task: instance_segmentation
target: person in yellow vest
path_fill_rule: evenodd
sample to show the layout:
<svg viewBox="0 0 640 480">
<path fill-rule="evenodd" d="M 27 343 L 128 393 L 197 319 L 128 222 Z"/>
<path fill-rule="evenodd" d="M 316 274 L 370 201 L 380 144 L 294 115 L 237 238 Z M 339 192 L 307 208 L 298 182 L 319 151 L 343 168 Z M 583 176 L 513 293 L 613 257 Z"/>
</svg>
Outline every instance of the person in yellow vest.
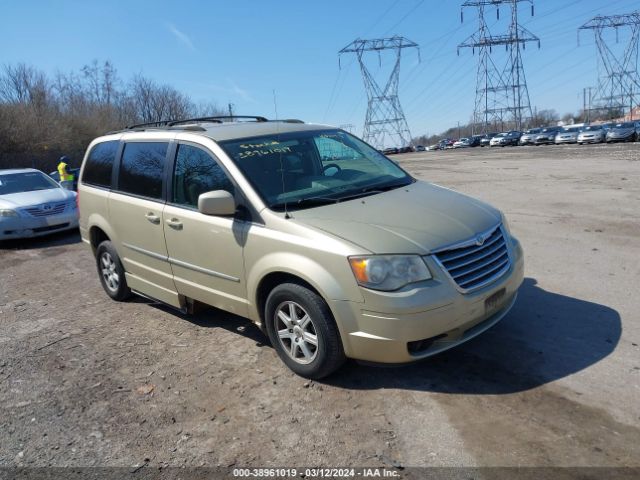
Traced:
<svg viewBox="0 0 640 480">
<path fill-rule="evenodd" d="M 69 160 L 67 156 L 62 156 L 59 161 L 58 167 L 57 167 L 59 175 L 59 181 L 62 187 L 69 190 L 73 190 L 74 175 L 68 172 L 68 164 Z"/>
</svg>

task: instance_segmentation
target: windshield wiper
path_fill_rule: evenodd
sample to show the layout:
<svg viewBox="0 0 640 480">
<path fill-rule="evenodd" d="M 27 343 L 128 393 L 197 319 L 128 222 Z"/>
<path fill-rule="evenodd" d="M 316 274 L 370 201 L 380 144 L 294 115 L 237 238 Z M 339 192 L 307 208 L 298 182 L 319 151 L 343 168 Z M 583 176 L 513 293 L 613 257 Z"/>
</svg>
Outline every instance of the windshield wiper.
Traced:
<svg viewBox="0 0 640 480">
<path fill-rule="evenodd" d="M 295 209 L 327 204 L 336 203 L 340 200 L 330 197 L 322 197 L 312 197 L 299 199 L 286 202 L 280 202 L 269 205 L 271 209 L 279 209 L 285 207 Z"/>
</svg>

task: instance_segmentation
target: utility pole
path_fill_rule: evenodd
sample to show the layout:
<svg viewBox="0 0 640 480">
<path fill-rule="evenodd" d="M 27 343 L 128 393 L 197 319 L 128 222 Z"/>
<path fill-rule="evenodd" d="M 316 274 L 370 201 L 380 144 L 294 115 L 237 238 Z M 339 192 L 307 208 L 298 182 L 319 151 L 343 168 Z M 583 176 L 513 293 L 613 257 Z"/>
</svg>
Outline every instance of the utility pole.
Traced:
<svg viewBox="0 0 640 480">
<path fill-rule="evenodd" d="M 640 38 L 640 9 L 630 14 L 605 16 L 598 15 L 587 22 L 578 29 L 578 41 L 581 30 L 593 30 L 598 53 L 598 69 L 600 73 L 593 101 L 596 105 L 596 109 L 607 112 L 608 119 L 619 116 L 624 117 L 628 107 L 629 116 L 633 116 L 633 108 L 640 103 L 640 76 L 638 70 L 638 58 Z M 620 29 L 630 30 L 630 37 L 623 51 L 615 53 L 612 45 L 608 44 L 604 37 L 605 31 L 615 30 L 616 36 L 616 42 L 618 44 Z"/>
<path fill-rule="evenodd" d="M 398 92 L 401 51 L 406 48 L 414 48 L 418 49 L 418 45 L 404 37 L 394 36 L 395 37 L 367 40 L 357 39 L 338 52 L 339 58 L 346 53 L 356 53 L 362 75 L 368 100 L 363 136 L 364 140 L 379 149 L 389 146 L 395 146 L 404 147 L 410 145 L 411 136 L 407 122 L 399 101 Z M 379 62 L 383 51 L 388 51 L 395 56 L 394 66 L 383 89 L 365 64 L 365 52 L 378 52 Z"/>
<path fill-rule="evenodd" d="M 523 130 L 533 118 L 521 52 L 529 42 L 536 42 L 540 48 L 540 39 L 518 23 L 518 3 L 527 2 L 531 5 L 531 16 L 534 14 L 533 0 L 468 0 L 462 4 L 461 21 L 465 7 L 473 7 L 477 9 L 479 21 L 479 29 L 458 46 L 458 55 L 461 48 L 471 48 L 473 53 L 478 50 L 479 56 L 476 80 L 476 95 L 473 118 L 474 130 L 479 128 L 480 133 L 487 133 L 493 125 L 494 130 L 499 123 L 504 130 L 503 122 L 506 116 L 516 130 Z M 507 34 L 493 35 L 489 30 L 485 16 L 485 6 L 496 6 L 496 17 L 500 19 L 500 5 L 506 5 L 510 8 L 511 20 Z M 493 47 L 504 45 L 508 53 L 506 64 L 501 68 L 493 54 Z"/>
<path fill-rule="evenodd" d="M 233 110 L 234 104 L 230 103 L 228 103 L 228 109 L 230 120 L 233 120 Z"/>
</svg>

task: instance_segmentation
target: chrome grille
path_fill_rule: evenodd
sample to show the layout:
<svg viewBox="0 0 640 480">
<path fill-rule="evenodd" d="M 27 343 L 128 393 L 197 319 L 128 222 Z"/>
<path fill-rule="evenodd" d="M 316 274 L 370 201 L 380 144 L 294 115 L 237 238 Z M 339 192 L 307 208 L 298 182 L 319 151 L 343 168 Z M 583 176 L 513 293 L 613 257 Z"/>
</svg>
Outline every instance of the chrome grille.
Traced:
<svg viewBox="0 0 640 480">
<path fill-rule="evenodd" d="M 64 212 L 67 204 L 66 202 L 59 203 L 45 204 L 35 207 L 30 207 L 24 209 L 27 213 L 34 217 L 42 217 L 54 215 L 59 214 Z"/>
<path fill-rule="evenodd" d="M 456 283 L 460 289 L 466 292 L 479 288 L 495 280 L 507 271 L 510 266 L 510 257 L 502 229 L 499 225 L 488 235 L 479 236 L 485 240 L 480 246 L 475 243 L 465 246 L 443 250 L 433 254 L 436 260 Z"/>
</svg>

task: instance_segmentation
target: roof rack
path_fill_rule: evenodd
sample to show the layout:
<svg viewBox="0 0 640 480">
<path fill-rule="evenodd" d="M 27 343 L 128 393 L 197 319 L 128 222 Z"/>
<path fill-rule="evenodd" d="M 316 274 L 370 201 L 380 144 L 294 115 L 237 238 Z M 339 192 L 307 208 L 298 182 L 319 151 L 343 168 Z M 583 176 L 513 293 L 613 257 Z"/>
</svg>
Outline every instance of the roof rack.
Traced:
<svg viewBox="0 0 640 480">
<path fill-rule="evenodd" d="M 269 120 L 264 117 L 258 116 L 232 115 L 234 116 L 214 116 L 202 117 L 186 119 L 171 121 L 166 124 L 168 126 L 172 126 L 184 123 L 194 122 L 206 122 L 223 123 L 223 120 L 246 119 L 252 119 L 258 122 L 266 122 Z"/>
<path fill-rule="evenodd" d="M 108 132 L 109 134 L 139 129 L 145 131 L 147 126 L 151 129 L 178 129 L 198 131 L 206 131 L 203 127 L 192 125 L 181 126 L 182 124 L 193 123 L 208 122 L 222 124 L 226 120 L 232 121 L 238 119 L 250 119 L 260 123 L 265 122 L 306 123 L 298 119 L 284 119 L 270 120 L 262 116 L 235 115 L 231 116 L 226 116 L 213 116 L 201 117 L 173 120 L 163 120 L 152 122 L 141 123 L 127 126 L 123 128 L 125 129 Z"/>
<path fill-rule="evenodd" d="M 125 130 L 129 130 L 137 128 L 152 126 L 159 127 L 171 125 L 169 124 L 174 120 L 162 120 L 160 121 L 150 122 L 131 125 L 124 128 Z"/>
</svg>

